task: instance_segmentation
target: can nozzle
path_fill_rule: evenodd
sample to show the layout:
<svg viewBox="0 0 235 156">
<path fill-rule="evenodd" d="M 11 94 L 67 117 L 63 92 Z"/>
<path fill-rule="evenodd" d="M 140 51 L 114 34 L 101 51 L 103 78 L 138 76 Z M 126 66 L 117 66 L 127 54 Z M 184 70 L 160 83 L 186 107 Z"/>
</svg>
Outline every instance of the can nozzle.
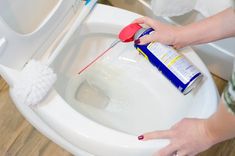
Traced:
<svg viewBox="0 0 235 156">
<path fill-rule="evenodd" d="M 134 41 L 134 36 L 137 31 L 143 27 L 141 26 L 137 23 L 133 23 L 131 24 L 130 24 L 125 27 L 120 31 L 119 36 L 118 36 L 121 41 L 124 42 L 129 42 Z"/>
</svg>

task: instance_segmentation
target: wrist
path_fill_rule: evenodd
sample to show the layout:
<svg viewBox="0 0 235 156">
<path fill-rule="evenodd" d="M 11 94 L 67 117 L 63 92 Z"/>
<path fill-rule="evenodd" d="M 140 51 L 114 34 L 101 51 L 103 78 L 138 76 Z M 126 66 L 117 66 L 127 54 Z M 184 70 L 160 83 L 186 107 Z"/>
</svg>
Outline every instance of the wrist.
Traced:
<svg viewBox="0 0 235 156">
<path fill-rule="evenodd" d="M 184 47 L 188 45 L 187 42 L 187 35 L 185 35 L 185 28 L 183 25 L 182 27 L 178 26 L 180 27 L 175 27 L 175 31 L 173 39 L 173 46 L 174 48 L 179 49 Z"/>
<path fill-rule="evenodd" d="M 229 133 L 231 133 L 228 127 L 226 126 L 228 124 L 234 125 L 231 123 L 227 123 L 228 122 L 226 121 L 218 121 L 218 117 L 217 119 L 216 116 L 212 115 L 211 117 L 205 120 L 205 131 L 208 137 L 208 139 L 212 144 L 216 144 L 220 142 L 224 141 L 228 139 L 230 139 L 235 136 Z M 225 125 L 221 124 L 220 122 L 226 123 L 226 125 Z"/>
<path fill-rule="evenodd" d="M 219 134 L 216 133 L 216 126 L 215 128 L 213 122 L 211 118 L 207 118 L 209 119 L 204 120 L 204 131 L 207 137 L 208 142 L 212 145 L 216 144 L 217 143 L 222 141 Z"/>
<path fill-rule="evenodd" d="M 207 132 L 208 135 L 213 142 L 213 143 L 217 143 L 225 140 L 230 139 L 235 137 L 235 133 L 234 129 L 235 125 L 235 116 L 231 113 L 228 110 L 225 104 L 224 103 L 223 99 L 221 99 L 218 109 L 212 116 L 207 119 L 206 118 L 206 123 L 205 125 Z"/>
</svg>

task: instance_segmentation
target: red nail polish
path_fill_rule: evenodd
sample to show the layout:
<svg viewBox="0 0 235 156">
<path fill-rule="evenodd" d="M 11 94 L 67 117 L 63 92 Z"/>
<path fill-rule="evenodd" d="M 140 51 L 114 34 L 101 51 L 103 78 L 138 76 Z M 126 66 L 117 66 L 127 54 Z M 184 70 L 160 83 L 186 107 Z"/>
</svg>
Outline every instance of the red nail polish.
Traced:
<svg viewBox="0 0 235 156">
<path fill-rule="evenodd" d="M 134 41 L 135 44 L 139 44 L 140 43 L 140 39 L 138 39 Z"/>
<path fill-rule="evenodd" d="M 138 135 L 138 140 L 143 140 L 144 138 L 143 134 L 142 136 L 141 134 L 139 137 Z"/>
</svg>

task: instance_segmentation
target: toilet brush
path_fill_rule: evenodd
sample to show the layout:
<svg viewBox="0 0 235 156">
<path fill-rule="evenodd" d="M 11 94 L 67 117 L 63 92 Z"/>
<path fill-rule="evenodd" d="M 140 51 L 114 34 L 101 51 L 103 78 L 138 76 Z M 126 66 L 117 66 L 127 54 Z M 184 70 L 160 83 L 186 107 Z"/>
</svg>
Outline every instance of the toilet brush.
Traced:
<svg viewBox="0 0 235 156">
<path fill-rule="evenodd" d="M 91 11 L 95 5 L 97 1 L 98 0 L 86 0 L 85 4 L 77 18 L 71 27 L 60 42 L 60 43 L 52 53 L 47 60 L 43 61 L 30 60 L 22 70 L 19 77 L 13 86 L 12 91 L 11 93 L 17 98 L 20 103 L 23 103 L 27 105 L 35 105 L 37 104 L 44 99 L 52 87 L 56 80 L 56 75 L 53 71 L 49 66 L 52 63 L 62 50 L 62 49 L 67 42 Z"/>
</svg>

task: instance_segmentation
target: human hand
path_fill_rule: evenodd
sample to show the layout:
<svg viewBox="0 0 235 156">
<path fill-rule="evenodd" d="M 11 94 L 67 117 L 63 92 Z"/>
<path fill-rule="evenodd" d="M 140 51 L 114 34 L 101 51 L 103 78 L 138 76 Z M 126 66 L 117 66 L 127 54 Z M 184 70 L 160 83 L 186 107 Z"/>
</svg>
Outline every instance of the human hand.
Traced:
<svg viewBox="0 0 235 156">
<path fill-rule="evenodd" d="M 184 46 L 178 43 L 177 42 L 177 38 L 179 38 L 179 33 L 181 29 L 180 27 L 175 26 L 162 23 L 156 20 L 154 20 L 148 17 L 142 17 L 133 21 L 133 23 L 144 24 L 154 29 L 155 31 L 155 32 L 149 35 L 146 35 L 142 37 L 138 40 L 135 42 L 138 44 L 145 44 L 154 41 L 160 42 L 160 43 L 173 46 L 174 48 L 178 49 L 183 47 Z"/>
<path fill-rule="evenodd" d="M 216 143 L 212 140 L 214 140 L 208 129 L 206 124 L 206 120 L 202 119 L 191 119 L 187 118 L 182 120 L 176 124 L 170 129 L 165 131 L 156 131 L 144 134 L 138 137 L 139 140 L 143 140 L 144 141 L 152 139 L 169 139 L 171 143 L 156 153 L 154 156 L 175 156 L 173 155 L 182 156 L 193 156 L 207 149 Z"/>
</svg>

